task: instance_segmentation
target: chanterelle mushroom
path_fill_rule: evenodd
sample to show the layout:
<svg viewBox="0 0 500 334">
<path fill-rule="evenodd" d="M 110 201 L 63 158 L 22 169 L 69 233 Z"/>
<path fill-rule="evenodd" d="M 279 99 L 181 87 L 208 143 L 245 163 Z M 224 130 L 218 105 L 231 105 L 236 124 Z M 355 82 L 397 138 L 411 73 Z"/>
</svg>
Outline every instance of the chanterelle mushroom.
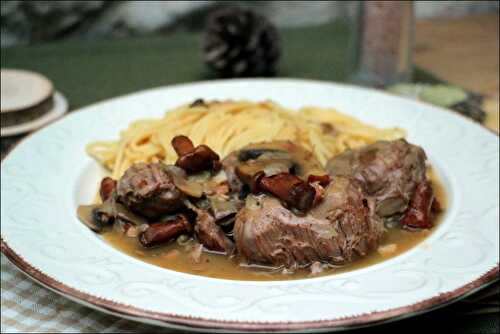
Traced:
<svg viewBox="0 0 500 334">
<path fill-rule="evenodd" d="M 206 170 L 220 170 L 219 157 L 212 149 L 205 145 L 194 146 L 191 140 L 187 136 L 177 136 L 172 139 L 172 145 L 179 156 L 175 165 L 183 169 L 189 174 L 194 174 Z"/>
</svg>

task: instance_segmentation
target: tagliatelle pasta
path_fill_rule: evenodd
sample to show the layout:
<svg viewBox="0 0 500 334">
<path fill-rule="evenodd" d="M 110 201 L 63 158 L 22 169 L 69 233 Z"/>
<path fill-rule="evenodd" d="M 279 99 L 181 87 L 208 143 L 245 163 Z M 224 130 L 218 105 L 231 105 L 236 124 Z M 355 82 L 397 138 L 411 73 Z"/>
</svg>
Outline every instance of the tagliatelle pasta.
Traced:
<svg viewBox="0 0 500 334">
<path fill-rule="evenodd" d="M 275 140 L 289 140 L 313 152 L 321 163 L 325 164 L 328 159 L 348 149 L 363 146 L 379 140 L 389 140 L 404 137 L 405 133 L 402 129 L 379 129 L 330 108 L 306 107 L 296 110 L 291 110 L 272 102 L 226 101 L 216 102 L 198 103 L 192 106 L 184 105 L 166 113 L 164 117 L 159 119 L 142 119 L 131 123 L 127 129 L 121 131 L 119 139 L 115 141 L 97 141 L 87 145 L 87 152 L 111 171 L 111 177 L 118 179 L 128 167 L 137 162 L 152 162 L 161 161 L 171 164 L 176 161 L 177 156 L 171 145 L 172 138 L 177 135 L 187 135 L 195 145 L 206 144 L 223 158 L 231 152 L 251 143 Z"/>
</svg>

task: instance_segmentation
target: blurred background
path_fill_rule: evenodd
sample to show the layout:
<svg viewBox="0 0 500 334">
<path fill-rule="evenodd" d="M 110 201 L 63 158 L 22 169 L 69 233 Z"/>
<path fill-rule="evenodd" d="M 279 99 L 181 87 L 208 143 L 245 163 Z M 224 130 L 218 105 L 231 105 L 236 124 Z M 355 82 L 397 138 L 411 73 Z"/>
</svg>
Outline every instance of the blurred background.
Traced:
<svg viewBox="0 0 500 334">
<path fill-rule="evenodd" d="M 499 1 L 145 1 L 1 1 L 1 68 L 32 71 L 45 76 L 67 101 L 70 110 L 104 99 L 152 87 L 229 77 L 288 77 L 343 82 L 378 88 L 452 109 L 498 132 L 499 70 Z M 8 116 L 4 113 L 1 120 L 4 126 Z M 15 79 L 11 85 L 21 84 Z"/>
<path fill-rule="evenodd" d="M 498 132 L 499 70 L 499 1 L 89 1 L 1 1 L 2 92 L 15 91 L 14 86 L 24 87 L 13 69 L 34 72 L 43 75 L 54 88 L 49 99 L 60 93 L 61 110 L 70 111 L 97 101 L 153 87 L 220 78 L 255 77 L 287 77 L 350 83 L 378 88 L 454 110 Z M 18 113 L 2 113 L 2 137 L 13 134 L 21 134 L 21 130 L 7 132 L 5 126 L 19 123 Z M 16 141 L 17 137 L 2 141 L 2 153 Z M 37 110 L 27 119 L 22 118 L 21 123 L 43 113 Z M 31 125 L 33 130 L 49 121 Z M 39 105 L 50 111 L 55 107 Z M 14 79 L 6 84 L 8 76 Z"/>
<path fill-rule="evenodd" d="M 344 18 L 358 4 L 354 1 L 189 1 L 1 1 L 1 46 L 6 47 L 21 44 L 37 43 L 44 41 L 68 38 L 94 39 L 101 38 L 112 38 L 150 34 L 161 34 L 167 36 L 186 30 L 195 31 L 203 28 L 206 15 L 216 7 L 222 5 L 244 5 L 253 8 L 266 16 L 279 27 L 292 27 L 322 24 Z M 488 13 L 498 13 L 499 1 L 415 1 L 415 15 L 417 19 L 462 17 L 473 14 Z"/>
</svg>

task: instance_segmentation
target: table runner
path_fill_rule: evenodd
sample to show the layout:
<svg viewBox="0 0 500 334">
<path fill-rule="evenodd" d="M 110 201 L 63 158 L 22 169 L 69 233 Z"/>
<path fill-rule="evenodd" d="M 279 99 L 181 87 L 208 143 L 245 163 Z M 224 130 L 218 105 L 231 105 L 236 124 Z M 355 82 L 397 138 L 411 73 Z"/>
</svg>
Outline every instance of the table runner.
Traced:
<svg viewBox="0 0 500 334">
<path fill-rule="evenodd" d="M 41 72 L 52 80 L 56 88 L 68 97 L 71 110 L 108 98 L 152 87 L 203 80 L 208 80 L 213 78 L 203 65 L 200 52 L 200 35 L 192 33 L 179 33 L 174 35 L 116 40 L 54 42 L 36 46 L 16 47 L 2 50 L 1 67 L 20 68 Z M 1 332 L 167 332 L 172 331 L 127 320 L 87 308 L 60 296 L 34 283 L 17 270 L 2 254 L 1 263 Z M 339 23 L 313 27 L 282 30 L 284 48 L 278 76 L 333 81 L 345 81 L 349 72 L 347 61 L 349 57 L 349 34 L 344 25 Z M 499 331 L 498 314 L 490 312 L 498 310 L 499 285 L 492 287 L 461 302 L 428 314 L 371 329 L 360 329 L 359 333 L 367 333 L 378 330 L 402 331 L 408 328 L 435 330 L 440 328 L 459 333 L 494 333 Z M 2 159 L 7 152 L 22 136 L 2 138 L 1 147 Z M 433 83 L 439 81 L 427 73 L 416 70 L 416 81 Z"/>
</svg>

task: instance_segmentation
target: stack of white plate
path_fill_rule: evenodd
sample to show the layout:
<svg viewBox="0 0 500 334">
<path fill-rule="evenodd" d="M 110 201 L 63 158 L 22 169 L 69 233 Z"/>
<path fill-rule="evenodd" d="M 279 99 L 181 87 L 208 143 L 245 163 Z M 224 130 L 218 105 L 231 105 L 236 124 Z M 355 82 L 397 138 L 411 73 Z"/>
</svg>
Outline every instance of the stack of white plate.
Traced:
<svg viewBox="0 0 500 334">
<path fill-rule="evenodd" d="M 7 69 L 1 69 L 1 108 L 0 113 L 1 119 L 1 136 L 3 137 L 15 135 L 35 130 L 55 120 L 65 114 L 68 109 L 68 103 L 62 94 L 54 89 L 52 82 L 42 75 L 38 73 L 23 70 Z"/>
</svg>

